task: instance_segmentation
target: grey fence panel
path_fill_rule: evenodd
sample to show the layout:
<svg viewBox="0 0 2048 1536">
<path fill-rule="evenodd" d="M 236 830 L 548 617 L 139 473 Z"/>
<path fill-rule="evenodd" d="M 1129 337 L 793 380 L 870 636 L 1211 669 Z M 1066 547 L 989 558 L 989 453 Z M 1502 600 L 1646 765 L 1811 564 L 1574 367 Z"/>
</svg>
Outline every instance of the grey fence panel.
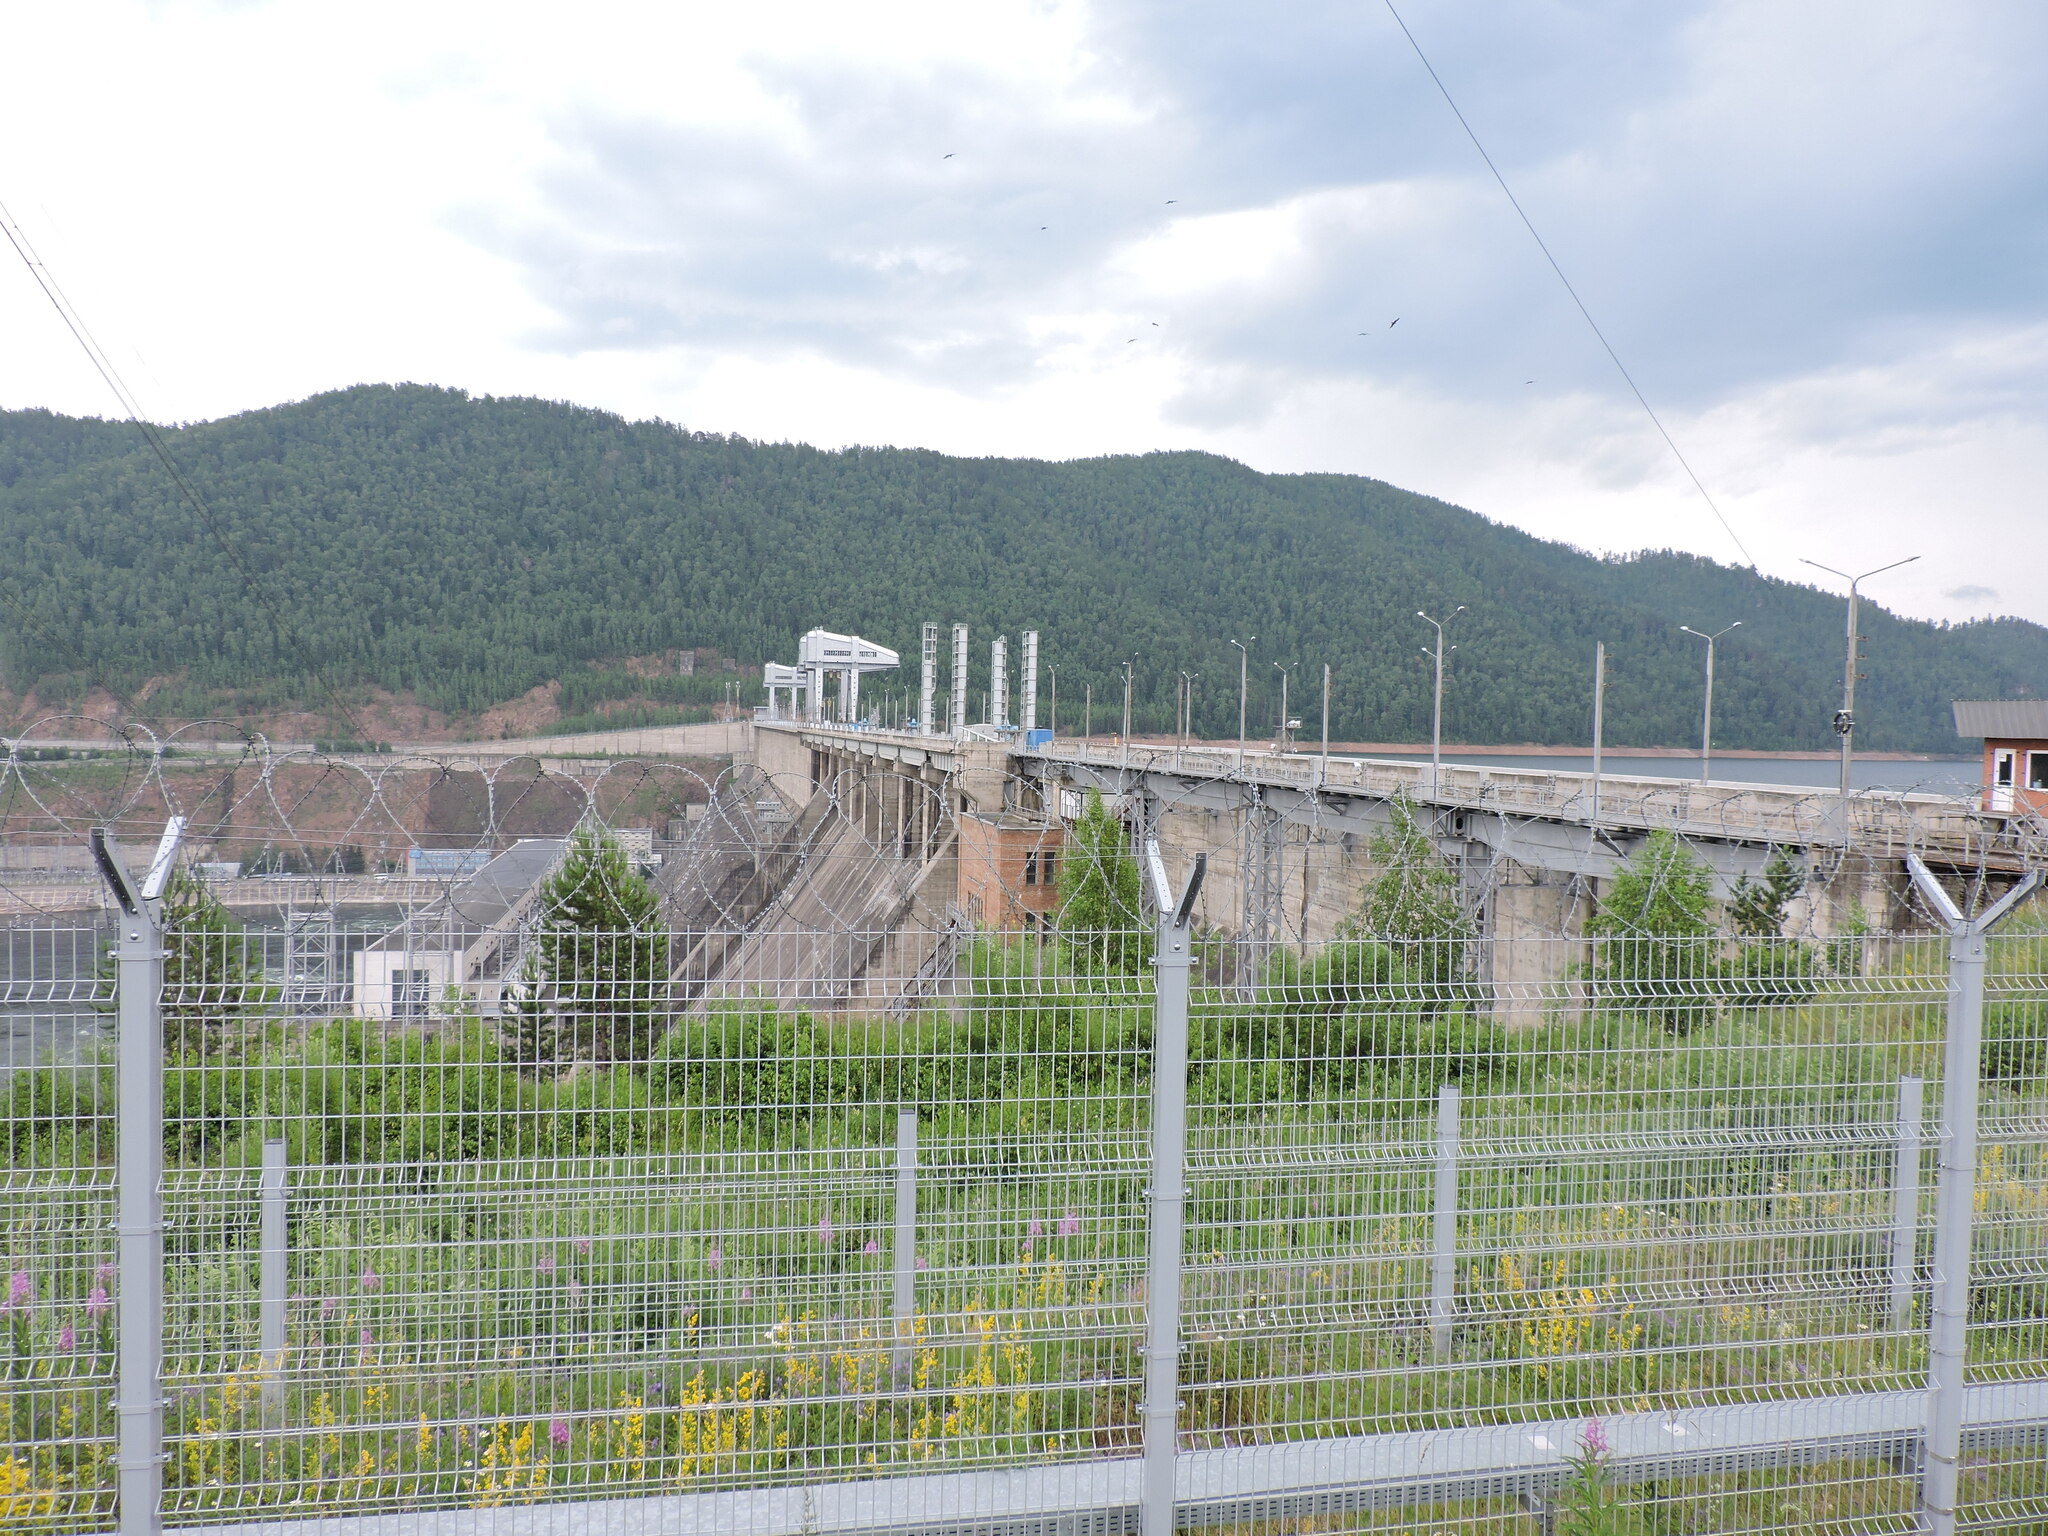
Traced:
<svg viewBox="0 0 2048 1536">
<path fill-rule="evenodd" d="M 166 1523 L 270 1531 L 310 1518 L 428 1517 L 454 1531 L 874 1528 L 863 1510 L 936 1530 L 1079 1519 L 1135 1530 L 1145 1325 L 1153 998 L 1147 933 L 906 933 L 757 929 L 749 964 L 783 956 L 788 985 L 675 983 L 681 944 L 645 931 L 523 932 L 517 969 L 393 1017 L 367 998 L 310 1013 L 276 981 L 259 935 L 173 935 L 166 1015 Z M 1910 1529 L 1917 1510 L 1938 1123 L 1947 977 L 1939 940 L 1893 936 L 1818 943 L 1716 937 L 1654 948 L 1558 940 L 1539 980 L 1484 981 L 1457 946 L 1358 939 L 1283 948 L 1253 977 L 1229 940 L 1198 937 L 1191 991 L 1178 1487 L 1181 1522 L 1247 1528 L 1325 1516 L 1365 1527 L 1524 1531 L 1585 1493 L 1588 1474 L 1635 1519 L 1691 1530 Z M 11 1066 L 6 1236 L 11 1360 L 0 1507 L 8 1529 L 112 1530 L 112 1104 L 97 1046 L 59 1051 Z M 2038 1440 L 2048 1343 L 2048 941 L 2024 925 L 1991 941 L 1985 1026 L 1962 1524 L 2011 1530 L 2048 1517 Z M 104 1011 L 94 937 L 18 944 L 7 997 Z M 1901 1131 L 1901 1079 L 1926 1083 L 1916 1136 Z M 914 1170 L 901 1155 L 903 1108 L 916 1113 Z M 274 1289 L 281 1215 L 283 1348 Z"/>
</svg>

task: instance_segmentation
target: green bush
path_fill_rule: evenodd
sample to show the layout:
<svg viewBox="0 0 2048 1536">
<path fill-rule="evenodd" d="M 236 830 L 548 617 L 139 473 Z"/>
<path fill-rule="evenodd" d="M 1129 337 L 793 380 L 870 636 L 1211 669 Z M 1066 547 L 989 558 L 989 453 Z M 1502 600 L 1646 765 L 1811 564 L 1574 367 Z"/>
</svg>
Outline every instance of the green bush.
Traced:
<svg viewBox="0 0 2048 1536">
<path fill-rule="evenodd" d="M 2048 999 L 2034 998 L 1998 1001 L 1985 1008 L 1981 1050 L 1982 1076 L 1988 1080 L 2014 1084 L 2030 1080 L 2039 1081 L 2048 1069 Z"/>
<path fill-rule="evenodd" d="M 113 1157 L 115 1138 L 115 1084 L 112 1069 L 59 1067 L 22 1068 L 11 1073 L 5 1083 L 5 1143 L 9 1167 L 55 1166 L 89 1166 Z"/>
<path fill-rule="evenodd" d="M 1752 1008 L 1787 1005 L 1811 998 L 1818 990 L 1825 971 L 1821 956 L 1812 946 L 1802 943 L 1764 939 L 1745 943 L 1722 971 L 1723 991 L 1734 1005 Z"/>
</svg>

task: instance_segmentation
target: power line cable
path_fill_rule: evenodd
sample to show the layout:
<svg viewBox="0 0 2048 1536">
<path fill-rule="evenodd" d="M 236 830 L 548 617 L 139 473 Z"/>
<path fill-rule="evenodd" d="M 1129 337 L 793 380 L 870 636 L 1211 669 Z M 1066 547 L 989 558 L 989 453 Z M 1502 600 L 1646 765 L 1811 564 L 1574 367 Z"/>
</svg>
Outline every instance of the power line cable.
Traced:
<svg viewBox="0 0 2048 1536">
<path fill-rule="evenodd" d="M 1413 50 L 1569 296 L 1669 448 L 1726 533 L 1753 571 L 1757 568 L 1754 559 L 1672 437 L 1552 253 L 1391 0 L 1383 0 Z"/>
<path fill-rule="evenodd" d="M 138 430 L 253 598 L 268 616 L 278 635 L 285 640 L 302 669 L 319 685 L 354 740 L 369 740 L 363 729 L 323 673 L 310 660 L 297 635 L 268 595 L 264 593 L 220 526 L 210 507 L 176 466 L 158 429 L 148 421 L 117 370 L 91 333 L 4 203 L 0 203 L 0 230 L 122 408 L 129 423 Z"/>
</svg>

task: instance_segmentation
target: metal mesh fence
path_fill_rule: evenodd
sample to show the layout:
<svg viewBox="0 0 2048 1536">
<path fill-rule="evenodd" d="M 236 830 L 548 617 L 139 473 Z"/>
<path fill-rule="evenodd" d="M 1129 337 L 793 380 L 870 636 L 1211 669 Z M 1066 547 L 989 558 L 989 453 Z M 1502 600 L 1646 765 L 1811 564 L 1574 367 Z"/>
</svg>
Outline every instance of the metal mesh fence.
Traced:
<svg viewBox="0 0 2048 1536">
<path fill-rule="evenodd" d="M 1982 896 L 2040 853 L 2038 826 L 1915 795 L 1797 796 L 1614 780 L 1581 807 L 1554 776 L 1445 768 L 1426 827 L 1410 813 L 1422 768 L 1069 748 L 1068 768 L 1114 784 L 1106 812 L 1079 787 L 1017 781 L 1000 811 L 962 812 L 951 785 L 814 751 L 808 776 L 635 761 L 445 760 L 251 749 L 240 758 L 133 742 L 79 762 L 10 755 L 0 777 L 6 1128 L 0 1531 L 112 1531 L 117 1501 L 118 1133 L 113 906 L 78 843 L 89 824 L 147 844 L 170 812 L 186 816 L 189 878 L 171 887 L 161 1003 L 165 1517 L 174 1527 L 254 1533 L 309 1520 L 393 1518 L 408 1532 L 1137 1531 L 1158 1200 L 1152 1143 L 1160 1003 L 1150 894 L 1095 861 L 1156 833 L 1227 871 L 1194 906 L 1174 1478 L 1182 1523 L 1250 1531 L 1913 1531 L 1925 1480 L 1950 960 L 1920 905 L 1857 865 L 1923 851 Z M 1961 1524 L 2025 1531 L 2048 1523 L 2048 936 L 2024 915 L 1992 943 L 1981 1054 Z M 1609 921 L 1623 876 L 1695 878 L 1642 837 L 1721 862 L 1681 922 Z M 1783 845 L 1805 888 L 1750 922 Z M 1547 838 L 1568 854 L 1538 880 L 1518 857 Z M 1462 817 L 1496 819 L 1489 853 Z"/>
<path fill-rule="evenodd" d="M 1154 998 L 1147 933 L 752 930 L 753 979 L 712 984 L 694 940 L 658 924 L 627 930 L 523 927 L 490 984 L 446 979 L 397 1010 L 368 990 L 310 1001 L 287 935 L 192 926 L 170 934 L 165 997 L 166 1521 L 251 1529 L 316 1515 L 467 1511 L 476 1531 L 584 1501 L 621 1501 L 616 1530 L 679 1528 L 678 1500 L 779 1488 L 813 1499 L 853 1482 L 938 1501 L 944 1473 L 1084 1478 L 1128 1463 L 1139 1444 Z M 1192 995 L 1180 1442 L 1188 1517 L 1235 1527 L 1521 1531 L 1611 1502 L 1609 1530 L 1913 1530 L 1947 980 L 1940 942 L 1908 936 L 1796 939 L 1560 939 L 1524 983 L 1482 979 L 1461 941 L 1358 937 L 1280 948 L 1252 974 L 1228 936 L 1198 939 Z M 4 995 L 19 1048 L 8 1076 L 6 1451 L 0 1453 L 0 1529 L 112 1529 L 113 1104 L 105 931 L 44 926 L 9 932 Z M 2017 1422 L 2048 1410 L 2048 940 L 2023 924 L 1991 945 L 1969 1341 L 1972 1378 Z M 1965 1523 L 2008 1531 L 2048 1519 L 2041 1443 L 1977 1429 L 1963 1479 Z M 729 1505 L 728 1529 L 829 1523 L 814 1507 Z M 1469 1477 L 1428 1449 L 1489 1428 L 1504 1436 Z"/>
</svg>

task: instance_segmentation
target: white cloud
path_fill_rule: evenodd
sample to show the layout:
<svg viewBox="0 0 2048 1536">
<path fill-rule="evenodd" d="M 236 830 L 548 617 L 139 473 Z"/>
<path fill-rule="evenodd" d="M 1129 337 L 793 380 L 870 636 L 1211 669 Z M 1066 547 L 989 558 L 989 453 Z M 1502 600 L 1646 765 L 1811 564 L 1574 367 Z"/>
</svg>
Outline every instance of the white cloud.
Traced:
<svg viewBox="0 0 2048 1536">
<path fill-rule="evenodd" d="M 45 60 L 0 97 L 0 190 L 153 411 L 170 418 L 212 416 L 365 379 L 413 379 L 564 398 L 756 436 L 1051 456 L 1205 446 L 1269 469 L 1366 472 L 1585 547 L 1734 550 L 1632 400 L 1384 15 L 1356 7 L 1037 3 L 717 6 L 361 5 L 347 10 L 84 1 L 11 19 L 14 55 Z M 1963 8 L 1723 0 L 1649 9 L 1615 2 L 1507 13 L 1468 0 L 1413 0 L 1404 12 L 1589 303 L 1763 567 L 1793 577 L 1832 549 L 1923 552 L 1880 596 L 1926 616 L 1977 616 L 1990 601 L 2048 622 L 2048 440 L 2048 140 L 2039 96 L 2048 14 L 2016 1 Z M 0 403 L 102 412 L 107 400 L 24 276 L 0 274 Z"/>
</svg>

